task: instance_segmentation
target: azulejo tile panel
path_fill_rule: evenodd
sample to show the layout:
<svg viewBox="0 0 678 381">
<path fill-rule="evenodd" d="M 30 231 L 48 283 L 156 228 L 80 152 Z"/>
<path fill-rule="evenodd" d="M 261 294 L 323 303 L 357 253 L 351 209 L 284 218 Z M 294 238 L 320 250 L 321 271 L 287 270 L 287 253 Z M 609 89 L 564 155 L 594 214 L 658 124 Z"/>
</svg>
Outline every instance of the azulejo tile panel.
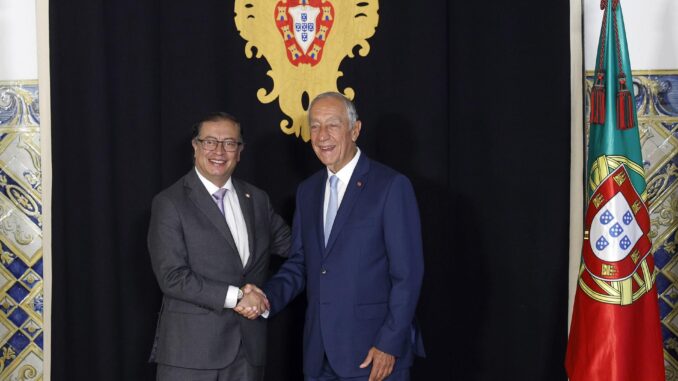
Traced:
<svg viewBox="0 0 678 381">
<path fill-rule="evenodd" d="M 667 381 L 678 381 L 678 254 L 678 159 L 678 70 L 674 71 L 639 71 L 633 73 L 633 81 L 645 173 L 647 182 L 647 193 L 651 219 L 651 232 L 655 261 L 658 273 L 656 283 L 659 296 L 659 305 L 662 330 Z M 588 73 L 587 80 L 586 113 L 587 133 L 589 128 L 588 119 L 590 94 L 593 82 L 592 73 Z"/>
<path fill-rule="evenodd" d="M 25 381 L 43 379 L 43 271 L 42 248 L 42 176 L 40 156 L 39 98 L 37 81 L 0 81 L 0 380 Z"/>
</svg>

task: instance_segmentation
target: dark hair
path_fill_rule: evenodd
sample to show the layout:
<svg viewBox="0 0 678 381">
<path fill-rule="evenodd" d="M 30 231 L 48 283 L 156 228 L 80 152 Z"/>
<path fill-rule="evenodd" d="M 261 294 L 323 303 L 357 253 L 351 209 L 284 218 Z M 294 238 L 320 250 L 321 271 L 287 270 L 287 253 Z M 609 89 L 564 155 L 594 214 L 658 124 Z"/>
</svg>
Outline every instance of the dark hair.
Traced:
<svg viewBox="0 0 678 381">
<path fill-rule="evenodd" d="M 235 116 L 225 112 L 211 112 L 203 117 L 199 122 L 195 123 L 192 127 L 192 140 L 198 138 L 203 123 L 208 122 L 229 121 L 233 123 L 238 127 L 240 136 L 240 142 L 244 142 L 244 136 L 243 129 L 240 123 Z"/>
</svg>

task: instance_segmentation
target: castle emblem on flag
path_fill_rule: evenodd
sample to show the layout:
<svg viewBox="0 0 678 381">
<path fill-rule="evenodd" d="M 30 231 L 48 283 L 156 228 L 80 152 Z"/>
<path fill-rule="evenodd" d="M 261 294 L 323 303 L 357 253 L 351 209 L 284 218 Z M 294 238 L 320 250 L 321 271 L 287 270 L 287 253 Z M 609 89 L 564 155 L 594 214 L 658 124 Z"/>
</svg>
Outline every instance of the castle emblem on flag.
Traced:
<svg viewBox="0 0 678 381">
<path fill-rule="evenodd" d="M 245 51 L 246 58 L 265 58 L 271 67 L 267 74 L 273 81 L 273 87 L 270 91 L 261 87 L 257 92 L 257 99 L 265 104 L 278 100 L 281 110 L 289 119 L 283 119 L 280 123 L 280 129 L 287 134 L 294 134 L 307 142 L 311 137 L 306 117 L 308 102 L 318 94 L 329 91 L 337 91 L 352 99 L 356 96 L 351 86 L 339 91 L 337 84 L 337 79 L 344 74 L 338 68 L 345 57 L 354 58 L 354 47 L 360 47 L 357 51 L 360 56 L 366 56 L 371 49 L 367 39 L 373 36 L 379 21 L 378 0 L 350 1 L 328 0 L 235 0 L 235 24 L 242 38 L 246 40 Z"/>
<path fill-rule="evenodd" d="M 587 211 L 586 225 L 588 232 L 588 243 L 584 243 L 584 261 L 587 271 L 595 278 L 611 281 L 618 281 L 632 276 L 640 264 L 639 260 L 650 254 L 651 243 L 648 237 L 650 226 L 649 214 L 644 205 L 635 214 L 631 206 L 640 200 L 640 196 L 635 190 L 628 176 L 625 166 L 620 166 L 602 182 L 594 194 L 601 195 L 604 201 L 597 207 L 591 202 Z M 641 252 L 642 256 L 635 258 L 630 254 L 635 251 Z"/>
<path fill-rule="evenodd" d="M 650 254 L 652 246 L 648 235 L 650 230 L 650 220 L 648 211 L 640 196 L 636 191 L 630 179 L 625 165 L 620 165 L 602 181 L 591 196 L 586 215 L 586 231 L 583 252 L 583 265 L 588 276 L 580 276 L 580 285 L 587 294 L 598 301 L 616 304 L 630 304 L 649 290 L 654 282 L 654 263 Z M 625 285 L 620 288 L 617 283 Z"/>
</svg>

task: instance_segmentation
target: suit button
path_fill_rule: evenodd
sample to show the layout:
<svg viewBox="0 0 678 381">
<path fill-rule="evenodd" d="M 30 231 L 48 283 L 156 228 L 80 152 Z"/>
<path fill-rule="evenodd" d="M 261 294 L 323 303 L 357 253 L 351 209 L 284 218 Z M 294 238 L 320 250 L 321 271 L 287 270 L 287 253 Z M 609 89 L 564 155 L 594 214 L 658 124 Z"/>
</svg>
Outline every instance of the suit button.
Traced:
<svg viewBox="0 0 678 381">
<path fill-rule="evenodd" d="M 327 270 L 324 268 L 321 269 L 321 274 L 323 274 L 323 275 L 327 273 Z"/>
</svg>

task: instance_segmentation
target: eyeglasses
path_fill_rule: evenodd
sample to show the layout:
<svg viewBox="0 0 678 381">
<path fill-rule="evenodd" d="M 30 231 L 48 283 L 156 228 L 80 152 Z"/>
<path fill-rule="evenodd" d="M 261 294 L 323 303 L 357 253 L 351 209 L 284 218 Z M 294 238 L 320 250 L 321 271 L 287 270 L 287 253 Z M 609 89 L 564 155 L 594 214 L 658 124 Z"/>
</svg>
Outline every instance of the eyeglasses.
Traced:
<svg viewBox="0 0 678 381">
<path fill-rule="evenodd" d="M 225 152 L 234 152 L 244 143 L 229 139 L 227 139 L 222 141 L 214 139 L 203 139 L 195 138 L 201 145 L 204 150 L 209 151 L 215 151 L 220 144 Z"/>
</svg>

